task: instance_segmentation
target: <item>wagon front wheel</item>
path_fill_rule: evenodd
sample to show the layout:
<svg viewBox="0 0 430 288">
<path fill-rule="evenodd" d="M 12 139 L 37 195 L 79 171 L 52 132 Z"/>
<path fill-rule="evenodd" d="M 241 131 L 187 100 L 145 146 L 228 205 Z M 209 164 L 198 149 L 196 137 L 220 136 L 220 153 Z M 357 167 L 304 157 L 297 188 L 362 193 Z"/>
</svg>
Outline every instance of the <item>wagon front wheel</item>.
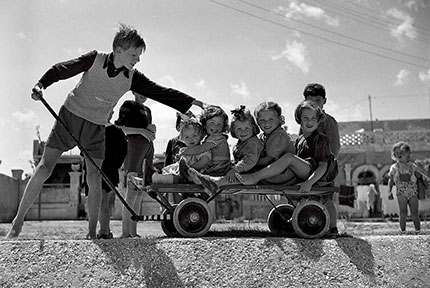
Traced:
<svg viewBox="0 0 430 288">
<path fill-rule="evenodd" d="M 198 237 L 202 236 L 207 233 L 213 221 L 213 216 L 208 205 L 204 200 L 197 198 L 187 198 L 180 202 L 174 211 L 173 216 L 173 222 L 176 229 L 182 236 L 189 237 Z"/>
<path fill-rule="evenodd" d="M 280 204 L 271 210 L 268 216 L 267 222 L 270 231 L 276 235 L 291 235 L 294 231 L 292 224 L 292 217 L 294 209 L 293 205 L 287 204 Z"/>
<path fill-rule="evenodd" d="M 319 238 L 323 236 L 327 233 L 329 225 L 329 215 L 327 210 L 323 204 L 317 201 L 313 200 L 306 200 L 300 202 L 297 206 L 293 213 L 292 222 L 294 230 L 301 237 L 314 239 L 315 238 Z"/>
</svg>

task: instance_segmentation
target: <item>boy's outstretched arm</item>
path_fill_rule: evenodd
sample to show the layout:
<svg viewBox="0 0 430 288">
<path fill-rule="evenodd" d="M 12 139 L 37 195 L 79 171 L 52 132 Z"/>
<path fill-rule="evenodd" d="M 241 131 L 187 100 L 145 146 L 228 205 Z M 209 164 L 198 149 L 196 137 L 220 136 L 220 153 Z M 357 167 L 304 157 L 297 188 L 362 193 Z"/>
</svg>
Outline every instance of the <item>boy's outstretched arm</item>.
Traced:
<svg viewBox="0 0 430 288">
<path fill-rule="evenodd" d="M 208 108 L 208 104 L 205 103 L 199 100 L 196 99 L 192 101 L 192 105 L 198 106 L 199 107 L 204 110 L 207 106 Z"/>
</svg>

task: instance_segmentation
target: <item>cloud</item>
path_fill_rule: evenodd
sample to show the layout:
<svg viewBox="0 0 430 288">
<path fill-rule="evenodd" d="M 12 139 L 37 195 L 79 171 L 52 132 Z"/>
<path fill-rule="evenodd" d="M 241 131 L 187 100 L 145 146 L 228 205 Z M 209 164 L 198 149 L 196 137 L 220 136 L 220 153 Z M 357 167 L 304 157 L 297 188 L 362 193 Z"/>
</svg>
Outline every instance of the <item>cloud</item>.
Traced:
<svg viewBox="0 0 430 288">
<path fill-rule="evenodd" d="M 407 70 L 403 69 L 401 70 L 400 70 L 396 77 L 396 81 L 394 85 L 395 86 L 400 86 L 404 85 L 408 78 L 411 72 Z"/>
<path fill-rule="evenodd" d="M 391 31 L 391 35 L 395 37 L 396 39 L 400 40 L 402 36 L 406 36 L 410 38 L 414 38 L 417 36 L 417 32 L 413 26 L 414 19 L 411 17 L 406 13 L 395 8 L 393 8 L 387 11 L 387 15 L 391 16 L 403 22 L 396 26 L 392 27 Z"/>
<path fill-rule="evenodd" d="M 195 83 L 194 85 L 198 88 L 201 89 L 205 89 L 207 88 L 206 84 L 204 80 L 200 80 L 200 81 Z"/>
<path fill-rule="evenodd" d="M 281 52 L 281 54 L 272 57 L 272 60 L 276 60 L 281 58 L 285 58 L 286 60 L 294 65 L 300 69 L 304 74 L 308 74 L 310 66 L 310 62 L 307 58 L 307 49 L 305 45 L 296 41 L 295 41 L 291 43 L 287 42 L 285 50 Z"/>
<path fill-rule="evenodd" d="M 31 110 L 28 110 L 28 111 L 24 113 L 19 111 L 14 112 L 12 115 L 15 120 L 20 124 L 24 125 L 24 126 L 29 128 L 34 127 L 37 119 L 38 119 L 35 112 Z"/>
<path fill-rule="evenodd" d="M 231 90 L 232 88 L 232 93 L 244 97 L 242 98 L 247 98 L 250 94 L 249 90 L 248 90 L 247 86 L 244 81 L 242 81 L 238 84 L 230 84 Z"/>
<path fill-rule="evenodd" d="M 339 19 L 337 18 L 331 17 L 322 9 L 318 7 L 309 5 L 304 3 L 300 3 L 297 1 L 291 0 L 288 7 L 278 7 L 278 11 L 284 12 L 286 18 L 298 19 L 302 19 L 303 17 L 312 18 L 319 20 L 325 21 L 327 25 L 334 27 L 339 26 Z"/>
<path fill-rule="evenodd" d="M 430 69 L 428 70 L 426 71 L 428 72 L 419 72 L 419 77 L 421 81 L 426 82 L 430 81 Z"/>
</svg>

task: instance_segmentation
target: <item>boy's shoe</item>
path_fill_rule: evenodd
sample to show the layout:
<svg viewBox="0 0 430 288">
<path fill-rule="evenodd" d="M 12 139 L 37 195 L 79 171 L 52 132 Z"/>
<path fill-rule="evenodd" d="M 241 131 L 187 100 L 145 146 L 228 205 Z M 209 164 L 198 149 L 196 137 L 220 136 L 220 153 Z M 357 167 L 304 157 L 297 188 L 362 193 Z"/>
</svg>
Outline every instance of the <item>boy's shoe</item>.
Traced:
<svg viewBox="0 0 430 288">
<path fill-rule="evenodd" d="M 337 238 L 339 235 L 338 228 L 336 227 L 332 227 L 334 228 L 329 228 L 329 229 L 326 234 L 325 237 L 328 238 Z"/>
<path fill-rule="evenodd" d="M 90 233 L 88 233 L 85 238 L 87 240 L 93 240 L 97 239 L 97 235 L 95 236 L 90 235 Z"/>
<path fill-rule="evenodd" d="M 406 234 L 406 230 L 400 230 L 400 235 L 405 235 Z"/>
<path fill-rule="evenodd" d="M 113 239 L 113 235 L 112 232 L 107 233 L 109 234 L 103 234 L 99 233 L 97 236 L 97 239 Z"/>
<path fill-rule="evenodd" d="M 6 235 L 5 238 L 9 239 L 18 237 L 22 229 L 22 225 L 19 227 L 12 222 L 12 226 Z"/>
<path fill-rule="evenodd" d="M 415 230 L 415 235 L 421 235 L 421 230 Z"/>
</svg>

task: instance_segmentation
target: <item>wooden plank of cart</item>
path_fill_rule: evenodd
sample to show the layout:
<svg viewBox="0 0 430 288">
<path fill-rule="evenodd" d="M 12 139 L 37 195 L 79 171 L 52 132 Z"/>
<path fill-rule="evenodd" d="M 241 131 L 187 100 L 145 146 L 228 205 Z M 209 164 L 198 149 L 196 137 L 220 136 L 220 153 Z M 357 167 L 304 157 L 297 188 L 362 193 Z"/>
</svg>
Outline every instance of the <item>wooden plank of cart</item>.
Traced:
<svg viewBox="0 0 430 288">
<path fill-rule="evenodd" d="M 156 218 L 147 216 L 138 216 L 138 220 L 160 220 L 163 232 L 168 236 L 200 237 L 206 234 L 210 228 L 215 218 L 214 212 L 210 209 L 208 204 L 221 194 L 225 195 L 232 194 L 253 194 L 265 196 L 268 201 L 272 204 L 273 208 L 270 212 L 267 219 L 268 226 L 271 232 L 278 236 L 290 236 L 295 234 L 304 238 L 319 238 L 324 236 L 329 229 L 330 217 L 324 205 L 325 201 L 340 189 L 336 187 L 313 187 L 309 193 L 304 194 L 300 192 L 298 186 L 272 185 L 234 185 L 221 187 L 217 192 L 205 200 L 198 197 L 188 197 L 177 204 L 171 204 L 168 200 L 167 194 L 171 193 L 192 194 L 206 194 L 202 186 L 194 184 L 151 184 L 143 189 L 164 208 L 162 215 Z M 288 204 L 281 204 L 277 205 L 271 200 L 270 195 L 280 195 L 288 199 Z"/>
</svg>

